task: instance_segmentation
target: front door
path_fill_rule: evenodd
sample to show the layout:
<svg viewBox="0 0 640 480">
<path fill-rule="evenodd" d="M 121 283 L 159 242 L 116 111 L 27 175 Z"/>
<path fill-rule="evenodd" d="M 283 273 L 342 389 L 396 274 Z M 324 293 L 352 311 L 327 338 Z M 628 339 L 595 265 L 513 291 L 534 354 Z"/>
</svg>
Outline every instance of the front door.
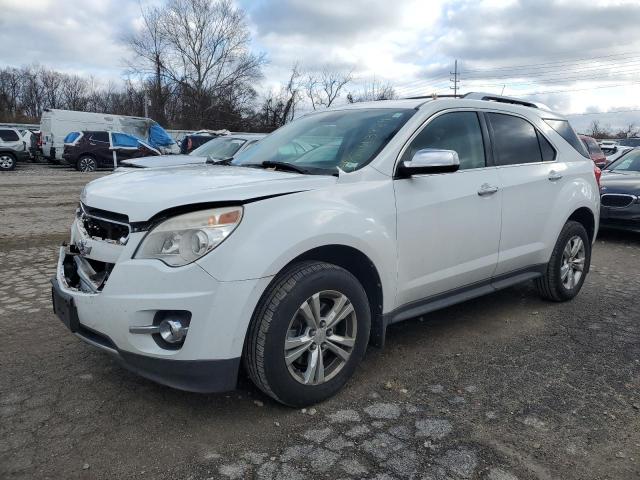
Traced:
<svg viewBox="0 0 640 480">
<path fill-rule="evenodd" d="M 398 306 L 487 280 L 493 275 L 497 264 L 500 237 L 502 193 L 496 168 L 487 164 L 483 130 L 477 113 L 472 111 L 455 111 L 441 114 L 431 119 L 413 139 L 403 154 L 401 160 L 409 160 L 417 150 L 428 148 L 453 150 L 458 153 L 461 169 L 453 173 L 417 175 L 394 181 L 397 211 L 398 263 Z"/>
</svg>

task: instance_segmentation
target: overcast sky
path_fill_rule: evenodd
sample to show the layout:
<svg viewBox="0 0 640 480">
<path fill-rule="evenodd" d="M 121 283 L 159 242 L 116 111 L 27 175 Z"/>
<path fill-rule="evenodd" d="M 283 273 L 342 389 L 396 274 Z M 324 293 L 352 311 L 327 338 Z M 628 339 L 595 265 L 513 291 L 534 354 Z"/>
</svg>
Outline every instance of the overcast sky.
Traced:
<svg viewBox="0 0 640 480">
<path fill-rule="evenodd" d="M 390 81 L 402 96 L 449 92 L 449 75 L 454 59 L 458 59 L 462 91 L 490 91 L 544 102 L 567 115 L 626 110 L 639 110 L 620 114 L 576 115 L 570 118 L 579 131 L 595 118 L 615 128 L 633 122 L 640 124 L 640 1 L 489 0 L 485 1 L 361 0 L 235 0 L 246 10 L 256 52 L 264 52 L 269 60 L 260 89 L 265 90 L 286 78 L 290 66 L 296 62 L 309 69 L 327 65 L 352 70 L 359 82 Z M 64 71 L 92 75 L 103 81 L 121 81 L 128 52 L 121 39 L 139 24 L 139 3 L 133 0 L 0 0 L 0 65 L 16 66 L 37 63 Z M 143 4 L 158 3 L 162 0 L 143 0 Z"/>
</svg>

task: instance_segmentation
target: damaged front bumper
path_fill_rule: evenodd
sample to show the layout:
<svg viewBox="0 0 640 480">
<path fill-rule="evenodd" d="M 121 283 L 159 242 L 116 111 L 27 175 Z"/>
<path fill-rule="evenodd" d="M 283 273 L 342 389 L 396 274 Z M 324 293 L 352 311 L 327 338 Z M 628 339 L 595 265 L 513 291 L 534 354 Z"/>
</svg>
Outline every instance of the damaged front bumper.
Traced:
<svg viewBox="0 0 640 480">
<path fill-rule="evenodd" d="M 157 382 L 188 391 L 211 392 L 230 390 L 235 387 L 245 333 L 255 306 L 270 278 L 231 282 L 219 282 L 196 263 L 177 268 L 170 267 L 157 260 L 132 259 L 135 248 L 143 236 L 143 232 L 132 234 L 125 244 L 106 242 L 86 234 L 77 220 L 72 228 L 72 244 L 60 248 L 56 275 L 52 282 L 53 309 L 70 331 L 84 341 L 113 355 L 128 369 Z M 141 327 L 153 324 L 160 313 L 174 311 L 188 312 L 191 318 L 187 337 L 178 349 L 163 348 L 151 334 L 134 333 Z"/>
</svg>

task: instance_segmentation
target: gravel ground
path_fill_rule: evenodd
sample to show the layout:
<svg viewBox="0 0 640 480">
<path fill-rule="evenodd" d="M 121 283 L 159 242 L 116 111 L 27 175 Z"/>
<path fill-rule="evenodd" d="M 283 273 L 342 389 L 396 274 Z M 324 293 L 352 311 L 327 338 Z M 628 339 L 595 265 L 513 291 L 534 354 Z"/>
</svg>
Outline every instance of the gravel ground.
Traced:
<svg viewBox="0 0 640 480">
<path fill-rule="evenodd" d="M 361 368 L 340 395 L 312 409 L 292 410 L 272 402 L 243 379 L 237 391 L 219 395 L 190 394 L 163 387 L 126 372 L 105 355 L 71 336 L 51 311 L 48 280 L 54 271 L 57 244 L 65 237 L 83 183 L 102 174 L 84 175 L 62 168 L 27 166 L 0 176 L 1 207 L 0 254 L 0 324 L 5 328 L 0 355 L 0 478 L 307 479 L 483 479 L 488 480 L 541 479 L 640 479 L 640 235 L 602 233 L 594 249 L 593 268 L 580 295 L 571 303 L 553 304 L 540 300 L 528 283 L 391 327 L 385 350 L 370 349 Z"/>
</svg>

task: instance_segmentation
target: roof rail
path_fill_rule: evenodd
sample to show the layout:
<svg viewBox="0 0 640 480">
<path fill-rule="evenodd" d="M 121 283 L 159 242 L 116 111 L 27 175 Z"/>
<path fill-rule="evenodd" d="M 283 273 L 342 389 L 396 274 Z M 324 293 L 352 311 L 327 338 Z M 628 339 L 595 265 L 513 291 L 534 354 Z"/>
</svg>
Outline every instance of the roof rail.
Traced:
<svg viewBox="0 0 640 480">
<path fill-rule="evenodd" d="M 465 94 L 463 98 L 497 102 L 501 103 L 505 103 L 524 106 L 532 108 L 544 109 L 545 110 L 550 110 L 550 108 L 542 103 L 534 102 L 530 102 L 513 97 L 499 95 L 480 92 L 472 92 Z"/>
<path fill-rule="evenodd" d="M 401 98 L 404 99 L 410 100 L 417 99 L 429 99 L 448 98 L 462 98 L 462 96 L 460 95 L 447 94 L 443 95 L 435 94 L 431 94 L 429 95 L 425 95 L 406 97 Z"/>
</svg>

